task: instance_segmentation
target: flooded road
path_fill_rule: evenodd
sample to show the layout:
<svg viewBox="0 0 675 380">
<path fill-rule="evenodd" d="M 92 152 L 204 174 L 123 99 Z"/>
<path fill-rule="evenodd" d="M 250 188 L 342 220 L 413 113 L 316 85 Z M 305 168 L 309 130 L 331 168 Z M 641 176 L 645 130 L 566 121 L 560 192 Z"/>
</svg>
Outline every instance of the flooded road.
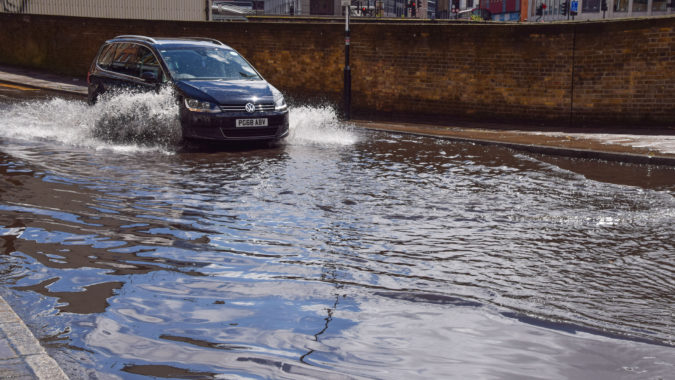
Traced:
<svg viewBox="0 0 675 380">
<path fill-rule="evenodd" d="M 176 116 L 169 94 L 117 97 L 91 108 L 73 99 L 0 97 L 0 292 L 72 378 L 110 379 L 181 378 L 450 378 L 523 379 L 589 378 L 600 379 L 671 378 L 675 370 L 675 174 L 673 168 L 627 165 L 529 155 L 502 148 L 359 130 L 340 124 L 331 108 L 294 107 L 291 111 L 291 136 L 279 146 L 216 151 L 178 146 Z M 117 128 L 119 140 L 101 140 L 100 128 Z M 152 113 L 151 121 L 139 121 L 138 112 Z"/>
</svg>

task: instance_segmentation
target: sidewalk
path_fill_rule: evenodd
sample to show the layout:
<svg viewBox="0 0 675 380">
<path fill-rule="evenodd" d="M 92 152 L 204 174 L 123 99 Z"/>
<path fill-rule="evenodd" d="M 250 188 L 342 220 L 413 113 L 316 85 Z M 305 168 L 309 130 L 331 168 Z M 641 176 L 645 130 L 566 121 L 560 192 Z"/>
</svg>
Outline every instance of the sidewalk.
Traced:
<svg viewBox="0 0 675 380">
<path fill-rule="evenodd" d="M 459 123 L 455 126 L 442 126 L 429 124 L 359 121 L 352 121 L 356 126 L 369 129 L 428 136 L 482 144 L 497 145 L 527 152 L 643 164 L 653 164 L 675 166 L 675 123 L 667 129 L 659 131 L 617 131 L 580 129 L 561 132 L 553 131 L 543 127 L 539 130 L 514 125 L 487 123 Z M 86 81 L 81 78 L 68 78 L 56 75 L 38 72 L 33 70 L 0 66 L 0 82 L 10 83 L 17 85 L 62 92 L 80 96 L 87 95 Z"/>
<path fill-rule="evenodd" d="M 87 95 L 86 79 L 80 78 L 72 78 L 51 74 L 39 72 L 34 70 L 4 66 L 0 65 L 0 82 L 10 83 L 21 86 L 27 86 L 40 89 L 44 89 L 68 93 L 76 95 Z"/>
<path fill-rule="evenodd" d="M 0 295 L 0 379 L 16 379 L 27 380 L 31 379 L 48 380 L 67 380 L 68 378 L 53 358 L 48 355 L 22 321 Z"/>
<path fill-rule="evenodd" d="M 641 134 L 637 132 L 623 131 L 616 133 L 600 130 L 591 131 L 584 129 L 563 132 L 555 131 L 520 129 L 514 126 L 479 123 L 462 123 L 462 126 L 444 126 L 402 123 L 393 123 L 362 121 L 354 121 L 356 125 L 362 128 L 441 138 L 487 145 L 497 145 L 528 152 L 561 156 L 624 162 L 639 164 L 650 164 L 675 166 L 675 129 L 658 131 L 654 134 Z"/>
</svg>

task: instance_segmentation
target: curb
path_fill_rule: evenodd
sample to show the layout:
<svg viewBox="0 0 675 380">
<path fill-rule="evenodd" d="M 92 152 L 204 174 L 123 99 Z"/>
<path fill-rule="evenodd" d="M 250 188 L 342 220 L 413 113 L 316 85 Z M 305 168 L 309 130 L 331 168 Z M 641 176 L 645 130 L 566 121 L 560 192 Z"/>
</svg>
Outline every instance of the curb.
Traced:
<svg viewBox="0 0 675 380">
<path fill-rule="evenodd" d="M 10 84 L 50 91 L 54 91 L 74 95 L 83 96 L 87 96 L 87 87 L 83 85 L 66 82 L 62 80 L 58 80 L 55 76 L 47 74 L 41 74 L 42 78 L 32 76 L 28 73 L 22 72 L 14 70 L 10 71 L 2 71 L 2 67 L 0 65 L 0 82 Z"/>
<path fill-rule="evenodd" d="M 486 139 L 449 136 L 435 134 L 375 128 L 359 125 L 359 127 L 368 130 L 384 132 L 399 133 L 401 134 L 434 138 L 452 141 L 465 142 L 488 146 L 501 146 L 515 150 L 533 153 L 585 159 L 595 159 L 635 164 L 641 164 L 671 166 L 675 166 L 675 157 L 654 156 L 626 153 L 621 153 L 558 147 L 532 144 L 522 144 Z"/>
<path fill-rule="evenodd" d="M 87 93 L 80 90 L 66 88 L 72 86 L 65 84 L 63 86 L 49 85 L 43 85 L 39 84 L 22 82 L 17 80 L 13 80 L 5 78 L 0 77 L 0 83 L 10 84 L 15 85 L 32 88 L 33 89 L 48 91 L 57 92 L 72 95 L 78 96 L 83 98 L 87 98 Z"/>
<path fill-rule="evenodd" d="M 18 378 L 32 378 L 40 380 L 68 380 L 68 377 L 53 358 L 49 356 L 25 324 L 4 299 L 0 295 L 0 378 L 7 379 Z"/>
</svg>

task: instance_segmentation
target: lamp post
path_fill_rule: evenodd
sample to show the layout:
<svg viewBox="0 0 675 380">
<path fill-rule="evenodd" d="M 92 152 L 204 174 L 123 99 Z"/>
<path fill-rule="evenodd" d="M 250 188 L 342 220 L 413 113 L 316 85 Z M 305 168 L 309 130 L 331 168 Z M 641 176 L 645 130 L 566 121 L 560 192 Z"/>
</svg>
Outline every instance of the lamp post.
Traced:
<svg viewBox="0 0 675 380">
<path fill-rule="evenodd" d="M 344 114 L 346 120 L 350 120 L 351 94 L 351 72 L 349 59 L 350 41 L 349 16 L 350 12 L 351 0 L 343 0 L 342 4 L 345 8 L 345 56 L 344 79 Z"/>
</svg>

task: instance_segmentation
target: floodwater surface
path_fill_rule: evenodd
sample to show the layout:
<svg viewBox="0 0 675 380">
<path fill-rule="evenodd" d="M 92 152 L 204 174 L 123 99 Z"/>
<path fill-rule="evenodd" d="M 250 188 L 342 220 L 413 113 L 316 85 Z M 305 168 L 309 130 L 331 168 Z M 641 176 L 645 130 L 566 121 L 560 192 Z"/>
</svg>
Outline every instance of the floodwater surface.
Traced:
<svg viewBox="0 0 675 380">
<path fill-rule="evenodd" d="M 508 149 L 356 129 L 339 122 L 330 108 L 294 106 L 291 110 L 291 135 L 282 144 L 218 150 L 182 146 L 171 94 L 113 97 L 90 108 L 81 101 L 62 99 L 0 99 L 0 291 L 71 378 L 106 379 L 188 378 L 336 378 L 419 379 L 446 378 L 523 379 L 591 378 L 598 379 L 671 378 L 675 372 L 675 175 L 673 168 L 614 164 L 522 154 Z"/>
</svg>

